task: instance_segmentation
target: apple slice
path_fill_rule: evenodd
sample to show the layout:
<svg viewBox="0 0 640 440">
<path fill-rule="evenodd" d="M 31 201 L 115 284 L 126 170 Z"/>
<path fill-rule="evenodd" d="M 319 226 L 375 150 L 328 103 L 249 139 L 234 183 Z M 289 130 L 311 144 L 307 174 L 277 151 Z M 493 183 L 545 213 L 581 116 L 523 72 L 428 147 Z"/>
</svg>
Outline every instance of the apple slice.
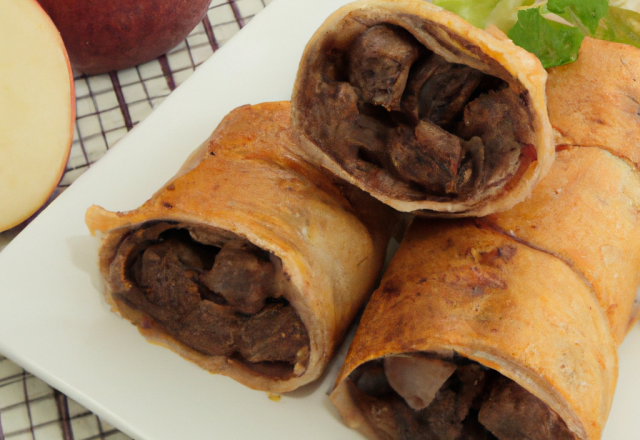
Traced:
<svg viewBox="0 0 640 440">
<path fill-rule="evenodd" d="M 0 0 L 0 231 L 8 229 L 24 221 L 45 203 L 57 185 L 63 173 L 70 153 L 75 115 L 74 83 L 69 62 L 60 34 L 48 16 L 35 0 Z"/>
</svg>

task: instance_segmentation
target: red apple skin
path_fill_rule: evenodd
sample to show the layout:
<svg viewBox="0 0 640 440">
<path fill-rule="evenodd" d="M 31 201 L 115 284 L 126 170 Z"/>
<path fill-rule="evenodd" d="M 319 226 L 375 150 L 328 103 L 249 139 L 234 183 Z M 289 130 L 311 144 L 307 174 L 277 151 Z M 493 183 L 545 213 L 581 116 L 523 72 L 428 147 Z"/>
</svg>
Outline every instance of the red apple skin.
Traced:
<svg viewBox="0 0 640 440">
<path fill-rule="evenodd" d="M 77 73 L 95 74 L 128 68 L 152 60 L 165 53 L 183 40 L 204 16 L 211 0 L 37 0 L 55 23 L 63 38 L 73 68 Z"/>
</svg>

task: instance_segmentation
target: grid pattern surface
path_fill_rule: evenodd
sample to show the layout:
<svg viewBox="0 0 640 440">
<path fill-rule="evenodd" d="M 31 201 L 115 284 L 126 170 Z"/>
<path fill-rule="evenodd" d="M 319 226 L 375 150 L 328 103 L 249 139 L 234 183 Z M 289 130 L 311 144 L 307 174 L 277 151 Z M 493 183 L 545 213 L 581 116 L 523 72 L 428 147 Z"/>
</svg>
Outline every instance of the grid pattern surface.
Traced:
<svg viewBox="0 0 640 440">
<path fill-rule="evenodd" d="M 76 99 L 76 117 L 73 143 L 65 173 L 51 200 L 56 197 L 105 153 L 134 126 L 150 114 L 172 91 L 189 77 L 196 69 L 272 0 L 213 0 L 206 16 L 182 43 L 158 59 L 126 70 L 99 75 L 75 77 Z M 124 440 L 130 438 L 71 399 L 24 370 L 0 354 L 0 440 Z M 20 231 L 24 224 L 0 234 L 0 252 Z"/>
</svg>

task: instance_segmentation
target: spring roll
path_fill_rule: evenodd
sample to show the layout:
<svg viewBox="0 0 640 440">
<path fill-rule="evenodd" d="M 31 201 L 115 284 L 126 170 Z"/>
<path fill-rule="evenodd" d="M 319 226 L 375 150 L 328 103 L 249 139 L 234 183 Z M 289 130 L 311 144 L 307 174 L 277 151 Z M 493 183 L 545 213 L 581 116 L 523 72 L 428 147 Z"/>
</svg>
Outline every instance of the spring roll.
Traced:
<svg viewBox="0 0 640 440">
<path fill-rule="evenodd" d="M 508 211 L 485 218 L 483 222 L 531 246 L 549 253 L 563 260 L 589 283 L 597 297 L 608 319 L 616 342 L 621 343 L 628 331 L 630 322 L 635 315 L 634 302 L 640 281 L 640 251 L 636 238 L 640 236 L 640 173 L 626 162 L 603 149 L 590 147 L 575 147 L 559 151 L 551 171 L 534 190 L 531 198 Z"/>
<path fill-rule="evenodd" d="M 583 42 L 577 61 L 570 65 L 550 69 L 548 104 L 549 114 L 552 119 L 555 138 L 558 145 L 568 145 L 595 146 L 606 150 L 628 162 L 637 169 L 640 165 L 640 124 L 637 117 L 640 112 L 640 85 L 637 80 L 640 75 L 640 50 L 632 46 L 595 39 L 587 37 Z M 628 329 L 640 319 L 640 291 L 635 297 Z M 635 251 L 624 258 L 638 258 Z"/>
<path fill-rule="evenodd" d="M 506 210 L 525 198 L 550 167 L 554 156 L 553 137 L 547 114 L 545 96 L 546 73 L 537 58 L 508 41 L 504 41 L 472 26 L 457 16 L 422 0 L 361 0 L 341 8 L 329 17 L 308 43 L 299 66 L 292 99 L 292 122 L 295 136 L 312 160 L 399 211 L 435 215 L 460 216 L 483 215 Z"/>
<path fill-rule="evenodd" d="M 548 92 L 548 110 L 554 133 L 556 144 L 560 146 L 595 146 L 606 150 L 636 165 L 640 165 L 640 121 L 638 117 L 640 110 L 640 50 L 633 46 L 586 37 L 583 42 L 576 62 L 549 69 Z"/>
<path fill-rule="evenodd" d="M 288 392 L 319 377 L 354 316 L 370 294 L 382 264 L 394 216 L 389 209 L 362 192 L 340 183 L 309 165 L 301 157 L 291 137 L 289 102 L 282 102 L 240 107 L 229 114 L 201 147 L 193 153 L 174 178 L 137 209 L 122 214 L 94 206 L 86 212 L 86 222 L 91 232 L 103 232 L 99 263 L 106 290 L 105 295 L 113 310 L 132 322 L 148 340 L 163 345 L 211 372 L 227 375 L 252 388 L 274 392 Z"/>
<path fill-rule="evenodd" d="M 610 409 L 617 376 L 617 347 L 606 316 L 588 283 L 568 265 L 557 257 L 525 245 L 480 223 L 471 220 L 440 222 L 417 219 L 411 226 L 381 283 L 366 308 L 331 397 L 347 425 L 361 431 L 369 439 L 448 439 L 550 440 L 599 439 Z"/>
<path fill-rule="evenodd" d="M 531 198 L 506 212 L 486 217 L 485 223 L 523 242 L 561 258 L 589 282 L 608 318 L 615 338 L 620 344 L 632 325 L 637 321 L 640 302 L 637 294 L 640 283 L 640 248 L 635 244 L 640 232 L 640 174 L 638 170 L 640 126 L 637 121 L 637 113 L 640 109 L 640 87 L 634 79 L 640 75 L 640 50 L 627 45 L 586 38 L 581 48 L 578 60 L 574 63 L 550 69 L 547 91 L 550 118 L 558 144 L 556 161 L 546 178 L 534 189 Z"/>
<path fill-rule="evenodd" d="M 634 301 L 640 280 L 640 252 L 635 239 L 640 233 L 640 176 L 636 164 L 637 146 L 632 142 L 638 131 L 632 122 L 630 103 L 640 98 L 633 80 L 640 68 L 640 50 L 626 46 L 586 38 L 578 62 L 550 70 L 547 93 L 552 124 L 559 142 L 557 157 L 549 173 L 533 191 L 531 197 L 510 210 L 470 222 L 447 225 L 415 223 L 384 281 L 382 290 L 370 303 L 377 315 L 366 314 L 332 398 L 347 421 L 375 438 L 403 438 L 404 432 L 418 438 L 599 439 L 608 414 L 616 377 L 615 350 L 638 315 Z M 410 300 L 429 304 L 414 307 L 428 325 L 409 315 L 396 334 L 381 335 L 379 320 L 384 310 L 393 315 Z M 513 356 L 518 358 L 501 371 L 484 353 L 503 359 Z M 376 350 L 371 339 L 386 337 L 396 344 L 382 343 Z M 490 309 L 483 297 L 489 292 L 496 301 Z M 512 313 L 513 308 L 527 307 L 520 319 Z M 435 344 L 416 341 L 426 333 Z M 520 368 L 535 373 L 534 379 L 521 375 Z M 422 261 L 429 255 L 424 263 L 409 263 L 410 254 Z M 519 265 L 518 256 L 529 255 L 532 259 Z M 385 316 L 390 329 L 398 323 Z M 530 298 L 519 297 L 520 285 Z M 454 323 L 442 323 L 447 312 Z M 562 397 L 554 402 L 553 393 Z"/>
</svg>

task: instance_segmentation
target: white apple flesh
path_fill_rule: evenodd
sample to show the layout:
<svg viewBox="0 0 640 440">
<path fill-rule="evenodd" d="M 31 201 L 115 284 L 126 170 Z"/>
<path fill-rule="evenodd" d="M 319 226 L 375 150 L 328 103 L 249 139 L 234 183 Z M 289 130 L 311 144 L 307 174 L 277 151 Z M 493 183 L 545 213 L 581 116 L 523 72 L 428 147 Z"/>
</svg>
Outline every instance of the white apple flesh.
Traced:
<svg viewBox="0 0 640 440">
<path fill-rule="evenodd" d="M 73 79 L 67 55 L 61 38 L 53 23 L 35 0 L 0 0 L 0 232 L 23 222 L 44 204 L 58 184 L 66 166 L 73 137 L 73 125 L 75 117 L 75 104 Z"/>
</svg>

